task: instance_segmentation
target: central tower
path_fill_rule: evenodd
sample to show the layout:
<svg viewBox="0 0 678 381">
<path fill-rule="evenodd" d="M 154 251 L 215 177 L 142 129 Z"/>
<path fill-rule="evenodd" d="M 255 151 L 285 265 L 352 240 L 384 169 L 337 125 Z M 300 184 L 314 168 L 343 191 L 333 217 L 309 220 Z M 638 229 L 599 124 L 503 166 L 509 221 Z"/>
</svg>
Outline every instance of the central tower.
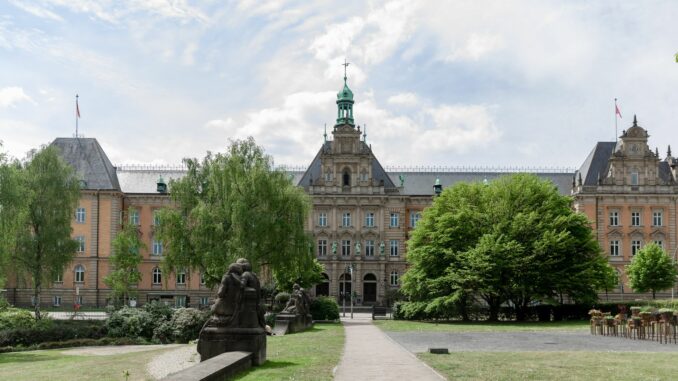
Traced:
<svg viewBox="0 0 678 381">
<path fill-rule="evenodd" d="M 346 71 L 347 67 L 350 63 L 346 62 L 342 65 L 345 67 L 344 80 L 344 85 L 342 90 L 337 93 L 337 99 L 336 103 L 338 112 L 335 126 L 343 125 L 347 124 L 352 126 L 354 125 L 353 112 L 353 105 L 354 103 L 353 94 L 347 84 L 347 78 Z"/>
</svg>

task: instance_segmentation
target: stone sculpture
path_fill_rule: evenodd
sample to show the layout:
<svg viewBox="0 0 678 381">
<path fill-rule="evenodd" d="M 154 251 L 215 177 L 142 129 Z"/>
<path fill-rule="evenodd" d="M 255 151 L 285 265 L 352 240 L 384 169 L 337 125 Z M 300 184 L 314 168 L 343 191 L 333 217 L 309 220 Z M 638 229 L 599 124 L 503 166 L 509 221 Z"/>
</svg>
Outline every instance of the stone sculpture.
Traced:
<svg viewBox="0 0 678 381">
<path fill-rule="evenodd" d="M 306 291 L 297 284 L 293 284 L 293 291 L 288 302 L 283 310 L 276 318 L 276 330 L 277 334 L 281 334 L 298 332 L 304 330 L 312 325 L 312 317 L 310 313 L 310 307 L 311 301 Z M 285 327 L 285 330 L 280 330 L 279 327 Z"/>
<path fill-rule="evenodd" d="M 260 285 L 258 278 L 251 270 L 251 266 L 246 259 L 242 258 L 230 265 L 228 273 L 224 275 L 218 290 L 217 298 L 211 310 L 212 314 L 201 330 L 198 343 L 198 351 L 201 355 L 201 362 L 225 352 L 242 351 L 253 353 L 253 365 L 263 364 L 266 360 L 266 335 Z"/>
</svg>

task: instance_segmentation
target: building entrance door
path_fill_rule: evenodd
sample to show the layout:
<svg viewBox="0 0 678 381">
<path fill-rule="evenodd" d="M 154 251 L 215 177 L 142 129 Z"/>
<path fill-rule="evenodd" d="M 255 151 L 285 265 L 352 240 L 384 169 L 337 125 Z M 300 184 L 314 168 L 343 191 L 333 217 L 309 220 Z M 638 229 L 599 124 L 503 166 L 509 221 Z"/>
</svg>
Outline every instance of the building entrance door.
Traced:
<svg viewBox="0 0 678 381">
<path fill-rule="evenodd" d="M 375 275 L 371 274 L 365 274 L 363 281 L 363 302 L 372 303 L 376 302 L 377 286 L 377 280 Z"/>
</svg>

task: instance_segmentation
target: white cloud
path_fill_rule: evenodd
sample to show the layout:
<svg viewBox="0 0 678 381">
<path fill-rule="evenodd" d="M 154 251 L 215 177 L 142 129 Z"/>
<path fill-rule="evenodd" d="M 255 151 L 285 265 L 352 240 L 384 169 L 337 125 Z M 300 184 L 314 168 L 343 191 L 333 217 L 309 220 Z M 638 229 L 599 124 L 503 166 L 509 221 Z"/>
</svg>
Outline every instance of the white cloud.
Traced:
<svg viewBox="0 0 678 381">
<path fill-rule="evenodd" d="M 387 101 L 391 104 L 399 106 L 415 106 L 419 103 L 419 99 L 416 94 L 407 92 L 409 93 L 402 93 L 389 97 Z"/>
<path fill-rule="evenodd" d="M 14 107 L 15 104 L 20 102 L 25 101 L 35 104 L 35 103 L 24 91 L 21 87 L 12 86 L 10 87 L 0 88 L 0 107 L 5 108 L 10 107 Z"/>
<path fill-rule="evenodd" d="M 63 18 L 57 14 L 46 8 L 36 4 L 32 4 L 27 2 L 23 0 L 19 1 L 15 0 L 10 0 L 10 3 L 16 7 L 21 9 L 26 12 L 31 14 L 37 17 L 62 22 Z"/>
<path fill-rule="evenodd" d="M 445 60 L 450 62 L 460 60 L 466 60 L 477 61 L 483 56 L 498 48 L 501 40 L 499 36 L 495 35 L 480 35 L 473 32 L 467 39 L 464 45 L 460 48 L 455 50 L 446 57 Z"/>
<path fill-rule="evenodd" d="M 449 150 L 461 153 L 468 152 L 471 148 L 483 147 L 499 139 L 501 134 L 495 124 L 487 106 L 481 105 L 445 105 L 424 110 L 433 119 L 434 127 L 423 131 L 416 137 L 418 141 L 436 151 L 443 152 Z"/>
</svg>

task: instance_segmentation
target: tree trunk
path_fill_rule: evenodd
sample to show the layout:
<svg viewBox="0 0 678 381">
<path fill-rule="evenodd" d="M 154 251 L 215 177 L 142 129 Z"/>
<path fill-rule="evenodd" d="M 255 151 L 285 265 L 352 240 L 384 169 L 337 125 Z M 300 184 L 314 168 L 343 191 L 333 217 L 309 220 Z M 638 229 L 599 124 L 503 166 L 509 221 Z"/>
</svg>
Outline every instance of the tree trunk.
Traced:
<svg viewBox="0 0 678 381">
<path fill-rule="evenodd" d="M 34 307 L 35 317 L 36 321 L 41 319 L 40 306 L 40 290 L 41 284 L 39 276 L 35 279 L 34 296 L 33 294 L 34 300 Z"/>
<path fill-rule="evenodd" d="M 489 305 L 489 316 L 488 321 L 494 322 L 498 321 L 499 309 L 500 309 L 499 304 L 495 303 Z"/>
<path fill-rule="evenodd" d="M 652 296 L 653 300 L 656 299 L 655 294 L 656 292 L 653 288 L 652 292 Z"/>
</svg>

